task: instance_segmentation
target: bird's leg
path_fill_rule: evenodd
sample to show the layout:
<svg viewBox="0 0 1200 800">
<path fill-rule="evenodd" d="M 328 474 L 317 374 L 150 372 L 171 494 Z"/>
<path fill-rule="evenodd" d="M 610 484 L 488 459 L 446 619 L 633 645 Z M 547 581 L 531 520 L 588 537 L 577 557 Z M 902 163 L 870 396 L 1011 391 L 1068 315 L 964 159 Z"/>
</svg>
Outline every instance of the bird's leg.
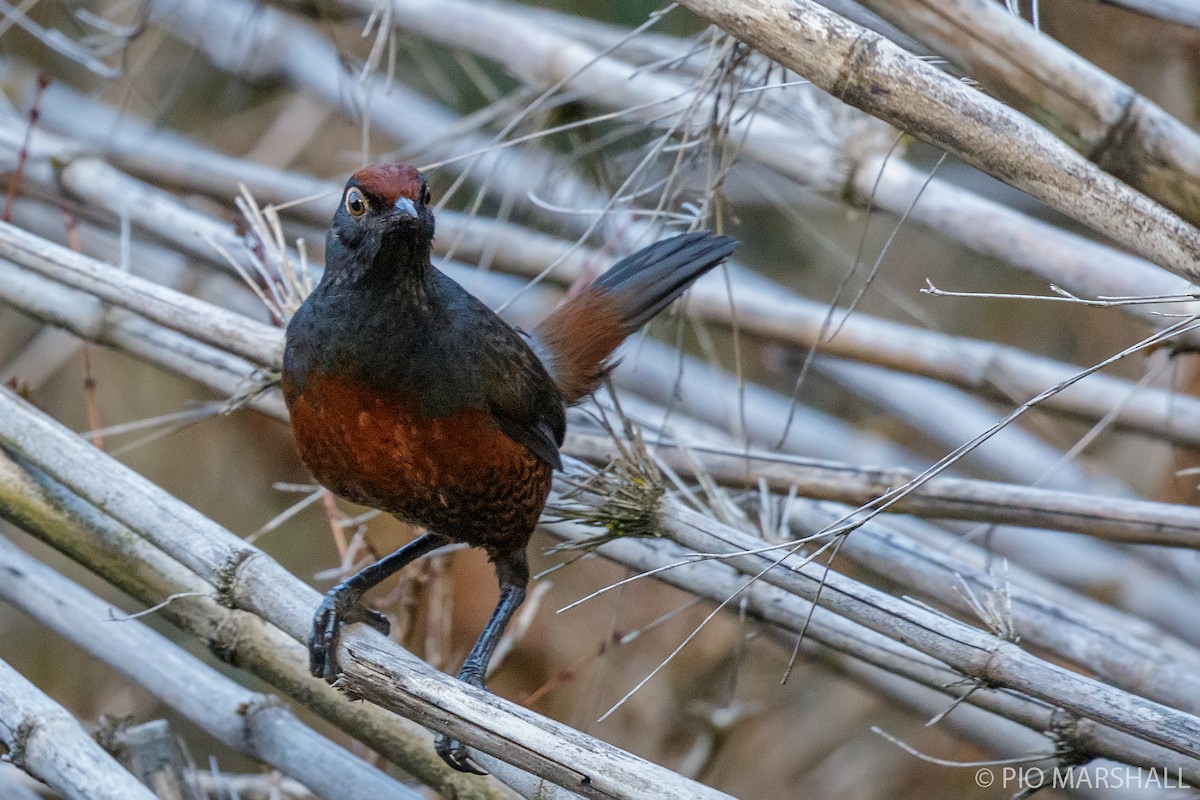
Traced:
<svg viewBox="0 0 1200 800">
<path fill-rule="evenodd" d="M 459 679 L 474 686 L 486 690 L 485 681 L 488 666 L 505 628 L 517 609 L 524 601 L 529 575 L 526 553 L 523 549 L 493 558 L 500 589 L 499 601 L 491 617 L 463 664 L 458 674 Z M 468 748 L 461 742 L 439 734 L 435 743 L 435 748 L 441 757 L 452 767 L 460 771 L 486 775 L 470 758 Z"/>
<path fill-rule="evenodd" d="M 338 676 L 337 650 L 343 625 L 363 621 L 387 635 L 390 625 L 385 616 L 362 605 L 361 598 L 369 590 L 410 563 L 449 543 L 446 537 L 433 533 L 426 533 L 387 556 L 357 572 L 327 592 L 314 615 L 313 625 L 308 641 L 311 674 L 333 684 Z"/>
</svg>

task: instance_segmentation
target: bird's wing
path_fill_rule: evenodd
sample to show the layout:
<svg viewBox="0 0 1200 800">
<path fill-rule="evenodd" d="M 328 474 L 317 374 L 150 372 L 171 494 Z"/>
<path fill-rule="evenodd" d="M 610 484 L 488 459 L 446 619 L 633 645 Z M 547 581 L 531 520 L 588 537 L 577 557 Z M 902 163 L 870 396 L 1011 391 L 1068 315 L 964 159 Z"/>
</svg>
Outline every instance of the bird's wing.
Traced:
<svg viewBox="0 0 1200 800">
<path fill-rule="evenodd" d="M 502 431 L 556 469 L 562 469 L 559 451 L 565 432 L 565 408 L 560 392 L 533 351 L 514 330 L 505 325 L 503 335 L 497 328 L 484 340 L 482 349 L 481 376 L 488 408 Z"/>
</svg>

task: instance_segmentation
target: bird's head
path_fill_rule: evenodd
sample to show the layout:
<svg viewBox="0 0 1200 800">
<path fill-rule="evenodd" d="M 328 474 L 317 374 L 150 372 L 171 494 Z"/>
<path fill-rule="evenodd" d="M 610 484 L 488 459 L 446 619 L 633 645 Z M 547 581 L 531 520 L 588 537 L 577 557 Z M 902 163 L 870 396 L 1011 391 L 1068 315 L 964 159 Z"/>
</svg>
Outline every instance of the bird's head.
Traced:
<svg viewBox="0 0 1200 800">
<path fill-rule="evenodd" d="M 329 233 L 328 250 L 343 257 L 350 256 L 354 264 L 339 264 L 343 269 L 356 267 L 355 272 L 370 270 L 374 266 L 404 269 L 407 263 L 416 259 L 418 268 L 427 263 L 434 232 L 434 216 L 429 206 L 430 196 L 425 177 L 413 166 L 397 163 L 386 163 L 367 167 L 355 173 L 348 181 L 343 192 L 340 206 L 333 219 Z"/>
</svg>

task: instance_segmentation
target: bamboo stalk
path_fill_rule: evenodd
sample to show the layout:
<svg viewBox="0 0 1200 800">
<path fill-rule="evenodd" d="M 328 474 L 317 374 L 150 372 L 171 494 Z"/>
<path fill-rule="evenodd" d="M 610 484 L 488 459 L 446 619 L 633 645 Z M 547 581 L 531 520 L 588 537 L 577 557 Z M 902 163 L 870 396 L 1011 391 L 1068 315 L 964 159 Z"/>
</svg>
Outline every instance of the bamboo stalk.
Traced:
<svg viewBox="0 0 1200 800">
<path fill-rule="evenodd" d="M 343 636 L 339 654 L 346 690 L 505 760 L 586 797 L 713 798 L 726 796 L 485 692 L 445 676 L 374 631 L 352 625 Z M 168 553 L 217 589 L 222 601 L 264 617 L 298 640 L 306 637 L 319 595 L 267 556 L 127 468 L 88 446 L 68 431 L 30 410 L 7 390 L 0 390 L 0 439 L 11 452 L 28 460 Z M 54 440 L 65 448 L 54 455 L 44 449 Z"/>
<path fill-rule="evenodd" d="M 1013 689 L 1194 758 L 1200 755 L 1200 719 L 1123 691 L 1037 658 L 1006 639 L 846 579 L 836 572 L 794 556 L 785 557 L 762 552 L 763 542 L 693 511 L 669 504 L 662 518 L 665 527 L 678 542 L 697 551 L 720 556 L 746 574 L 809 599 L 819 595 L 823 605 L 860 624 L 899 639 L 985 684 Z"/>
<path fill-rule="evenodd" d="M 49 278 L 89 293 L 115 306 L 136 311 L 141 316 L 210 344 L 220 342 L 225 349 L 250 361 L 278 369 L 282 359 L 282 343 L 278 329 L 197 300 L 156 283 L 129 274 L 50 242 L 8 223 L 0 222 L 0 255 Z"/>
<path fill-rule="evenodd" d="M 1109 607 L 1026 572 L 1019 567 L 999 568 L 977 546 L 944 536 L 941 547 L 930 546 L 929 541 L 917 542 L 885 521 L 871 520 L 845 539 L 838 553 L 880 576 L 937 600 L 941 606 L 961 611 L 968 619 L 979 615 L 971 600 L 985 605 L 990 597 L 1003 601 L 1004 624 L 1009 625 L 1022 644 L 1056 655 L 1112 685 L 1194 715 L 1200 714 L 1200 681 L 1197 677 L 1200 651 L 1141 619 Z M 801 533 L 815 532 L 835 524 L 854 509 L 841 505 L 799 500 L 793 503 L 789 516 Z M 954 547 L 953 556 L 945 548 Z"/>
<path fill-rule="evenodd" d="M 990 481 L 939 477 L 913 491 L 894 506 L 895 511 L 926 517 L 982 521 L 1083 533 L 1117 542 L 1200 548 L 1200 509 L 1192 506 L 1028 487 Z M 756 488 L 761 482 L 783 495 L 795 486 L 801 497 L 863 505 L 912 480 L 917 473 L 901 468 L 881 469 L 754 451 L 737 451 L 700 445 L 655 443 L 655 457 L 682 475 L 702 474 L 725 485 Z M 602 462 L 616 455 L 614 442 L 605 435 L 570 431 L 563 452 L 594 462 Z"/>
<path fill-rule="evenodd" d="M 866 5 L 962 68 L 990 92 L 1045 126 L 1093 163 L 1195 224 L 1200 221 L 1200 136 L 1158 105 L 997 4 L 983 0 L 861 0 Z"/>
<path fill-rule="evenodd" d="M 7 459 L 0 459 L 0 492 L 8 517 L 15 523 L 147 602 L 174 594 L 205 590 L 205 583 L 156 548 L 44 475 L 27 473 Z M 802 633 L 826 646 L 819 656 L 853 675 L 862 673 L 855 665 L 857 658 L 945 694 L 960 682 L 961 676 L 919 652 L 820 608 L 813 611 L 809 602 L 761 581 L 745 591 L 753 615 L 794 635 Z M 163 607 L 160 613 L 205 639 L 211 648 L 234 663 L 250 666 L 258 675 L 280 686 L 279 676 L 297 668 L 287 657 L 303 660 L 299 645 L 256 617 L 221 607 L 208 598 L 181 597 Z M 1200 765 L 1094 722 L 1066 717 L 1057 709 L 1012 692 L 983 688 L 970 692 L 965 701 L 1013 719 L 1035 731 L 1056 730 L 1060 746 L 1083 753 L 1101 753 L 1133 764 L 1182 770 L 1191 779 L 1200 779 Z M 719 561 L 693 561 L 688 550 L 667 540 L 626 538 L 607 542 L 599 548 L 604 555 L 637 570 L 655 570 L 657 578 L 718 603 L 737 593 L 745 580 Z M 576 523 L 552 523 L 546 530 L 567 542 L 583 542 L 595 536 L 592 530 Z M 320 695 L 334 693 L 323 685 L 310 693 L 308 702 L 324 715 Z M 369 734 L 372 726 L 360 724 L 355 733 L 376 747 Z M 372 707 L 338 701 L 338 706 L 366 713 Z M 663 566 L 678 563 L 688 565 L 664 571 Z M 303 675 L 298 683 L 313 682 Z M 263 670 L 261 659 L 272 665 Z M 288 692 L 303 699 L 293 688 Z"/>
<path fill-rule="evenodd" d="M 8 664 L 0 660 L 0 743 L 6 747 L 11 761 L 71 800 L 155 800 L 154 795 L 129 774 L 88 735 L 70 713 L 39 690 Z"/>
<path fill-rule="evenodd" d="M 157 613 L 199 639 L 207 649 L 230 664 L 249 671 L 365 744 L 440 794 L 468 800 L 511 800 L 514 794 L 492 779 L 461 773 L 449 768 L 433 750 L 431 735 L 420 726 L 377 706 L 349 701 L 341 692 L 307 673 L 307 650 L 293 638 L 256 616 L 221 606 L 212 586 L 125 527 L 39 472 L 26 470 L 0 452 L 0 515 L 50 545 L 148 606 L 160 606 Z M 506 763 L 479 755 L 491 772 L 513 782 L 523 780 Z M 546 798 L 575 796 L 544 784 L 541 789 Z"/>
<path fill-rule="evenodd" d="M 807 348 L 819 346 L 823 353 L 859 360 L 944 381 L 964 389 L 1005 400 L 1023 400 L 1075 374 L 1077 367 L 991 342 L 944 335 L 856 312 L 832 339 L 824 337 L 829 308 L 762 280 L 739 276 L 734 287 L 739 327 L 746 333 Z M 243 251 L 227 225 L 187 208 L 165 192 L 126 177 L 102 162 L 81 157 L 62 166 L 58 181 L 101 209 L 135 197 L 130 206 L 131 219 L 211 263 L 229 267 L 203 239 L 215 239 L 236 255 Z M 1117 404 L 1114 426 L 1190 445 L 1200 444 L 1200 400 L 1151 387 L 1135 389 L 1129 381 L 1095 374 L 1047 400 L 1041 407 L 1093 421 L 1106 418 Z M 535 275 L 559 259 L 558 279 L 572 282 L 609 260 L 594 251 L 575 250 L 570 243 L 510 226 L 486 224 L 443 213 L 439 224 L 449 229 L 463 255 L 476 256 L 486 251 L 523 274 Z M 709 275 L 691 288 L 688 309 L 702 318 L 727 324 L 733 323 L 728 292 L 721 275 Z M 1143 287 L 1135 291 L 1178 291 L 1178 281 L 1135 259 L 1113 262 L 1113 267 Z M 1076 253 L 1072 262 L 1077 270 L 1105 254 L 1076 248 L 1077 242 L 1062 241 L 1059 250 Z M 937 209 L 972 207 L 952 190 L 947 195 L 931 195 L 930 207 Z M 970 228 L 979 218 L 1008 219 L 980 206 L 961 227 Z M 1048 234 L 1025 249 L 1032 264 L 1040 248 L 1056 241 Z M 20 257 L 20 263 L 31 268 L 43 252 Z M 1021 220 L 1012 218 L 1005 230 L 1021 230 Z M 1154 319 L 1155 308 L 1136 307 Z M 80 257 L 64 252 L 63 261 L 70 262 Z M 71 149 L 60 143 L 61 156 Z M 509 298 L 496 296 L 493 306 Z M 947 212 L 934 211 L 938 220 Z M 24 249 L 34 244 L 13 244 Z M 18 259 L 16 248 L 8 256 Z"/>
<path fill-rule="evenodd" d="M 219 674 L 135 619 L 122 619 L 123 613 L 0 538 L 0 598 L 26 612 L 150 691 L 226 745 L 249 754 L 303 783 L 325 800 L 352 800 L 365 797 L 395 800 L 419 800 L 416 793 L 304 725 L 278 698 L 250 691 Z"/>
<path fill-rule="evenodd" d="M 958 242 L 973 251 L 1039 277 L 1085 300 L 1118 297 L 1184 296 L 1198 291 L 1195 285 L 1136 256 L 1053 225 L 935 177 L 931 181 L 928 175 L 900 159 L 873 155 L 866 158 L 847 190 L 859 204 L 881 209 Z M 1136 318 L 1153 329 L 1163 328 L 1163 313 L 1188 313 L 1195 304 L 1183 303 L 1129 304 L 1095 313 L 1116 312 Z M 1193 344 L 1200 341 L 1194 333 L 1179 340 Z"/>
<path fill-rule="evenodd" d="M 1096 168 L 1039 125 L 874 34 L 808 0 L 683 0 L 682 4 L 838 98 L 919 137 L 1143 255 L 1191 282 L 1200 279 L 1195 253 L 1200 252 L 1200 234 L 1185 221 Z"/>
<path fill-rule="evenodd" d="M 759 552 L 762 543 L 696 512 L 671 506 L 662 523 L 679 542 L 700 552 L 722 553 L 731 565 L 809 599 L 821 588 L 821 599 L 849 619 L 905 641 L 974 678 L 1027 693 L 1185 755 L 1200 755 L 1200 720 L 1040 660 L 993 635 L 848 580 L 792 557 L 784 560 L 785 570 L 766 569 L 776 560 Z M 305 634 L 317 596 L 267 556 L 30 409 L 6 390 L 0 390 L 0 439 L 10 451 L 31 462 L 169 553 L 217 588 L 223 598 L 235 606 L 264 616 L 298 639 Z M 631 757 L 597 743 L 584 747 L 584 736 L 440 675 L 373 631 L 350 628 L 344 636 L 340 654 L 346 688 L 354 694 L 395 709 L 514 763 L 586 796 L 599 796 L 613 780 L 637 781 L 621 787 L 631 796 L 706 796 L 699 786 L 684 787 L 677 776 L 669 785 L 647 783 L 660 768 L 641 764 L 634 779 Z M 557 748 L 552 755 L 530 746 L 536 741 Z M 583 765 L 600 762 L 609 771 L 601 775 Z"/>
<path fill-rule="evenodd" d="M 965 684 L 963 674 L 910 645 L 895 640 L 848 619 L 822 605 L 815 608 L 799 595 L 761 581 L 750 583 L 719 560 L 697 560 L 694 551 L 666 539 L 619 538 L 599 545 L 598 551 L 612 560 L 717 603 L 727 602 L 730 597 L 745 599 L 753 615 L 791 635 L 784 640 L 794 646 L 796 636 L 804 636 L 802 643 L 820 643 L 814 648 L 820 660 L 852 676 L 871 675 L 870 666 L 1004 717 L 1038 733 L 1052 733 L 1067 762 L 1076 754 L 1085 758 L 1098 754 L 1127 763 L 1157 769 L 1165 765 L 1182 771 L 1190 781 L 1200 778 L 1200 761 L 1167 750 L 1092 720 L 1078 717 L 1055 704 L 1034 699 L 1025 694 L 985 683 Z M 594 539 L 595 532 L 577 523 L 550 523 L 545 529 L 556 537 L 577 544 Z"/>
</svg>

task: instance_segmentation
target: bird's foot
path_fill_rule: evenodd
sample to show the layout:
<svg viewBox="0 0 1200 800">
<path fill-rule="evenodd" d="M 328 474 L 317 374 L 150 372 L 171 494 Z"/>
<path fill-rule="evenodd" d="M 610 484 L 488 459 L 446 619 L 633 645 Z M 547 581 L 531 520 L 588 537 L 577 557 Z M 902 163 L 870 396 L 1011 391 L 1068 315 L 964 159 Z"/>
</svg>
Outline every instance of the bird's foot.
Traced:
<svg viewBox="0 0 1200 800">
<path fill-rule="evenodd" d="M 439 734 L 435 740 L 435 750 L 438 754 L 449 766 L 458 771 L 478 775 L 488 775 L 486 771 L 472 759 L 470 749 L 461 741 Z"/>
<path fill-rule="evenodd" d="M 435 738 L 435 749 L 438 754 L 449 766 L 461 772 L 483 775 L 489 774 L 471 758 L 470 749 L 462 742 L 440 734 Z M 487 691 L 481 670 L 468 660 L 457 675 L 458 679 L 483 691 Z"/>
<path fill-rule="evenodd" d="M 313 626 L 308 639 L 308 647 L 310 658 L 310 673 L 332 684 L 337 680 L 339 671 L 337 652 L 342 629 L 346 624 L 363 622 L 387 635 L 390 630 L 390 624 L 386 616 L 361 604 L 361 594 L 343 583 L 326 593 L 314 616 Z"/>
</svg>

